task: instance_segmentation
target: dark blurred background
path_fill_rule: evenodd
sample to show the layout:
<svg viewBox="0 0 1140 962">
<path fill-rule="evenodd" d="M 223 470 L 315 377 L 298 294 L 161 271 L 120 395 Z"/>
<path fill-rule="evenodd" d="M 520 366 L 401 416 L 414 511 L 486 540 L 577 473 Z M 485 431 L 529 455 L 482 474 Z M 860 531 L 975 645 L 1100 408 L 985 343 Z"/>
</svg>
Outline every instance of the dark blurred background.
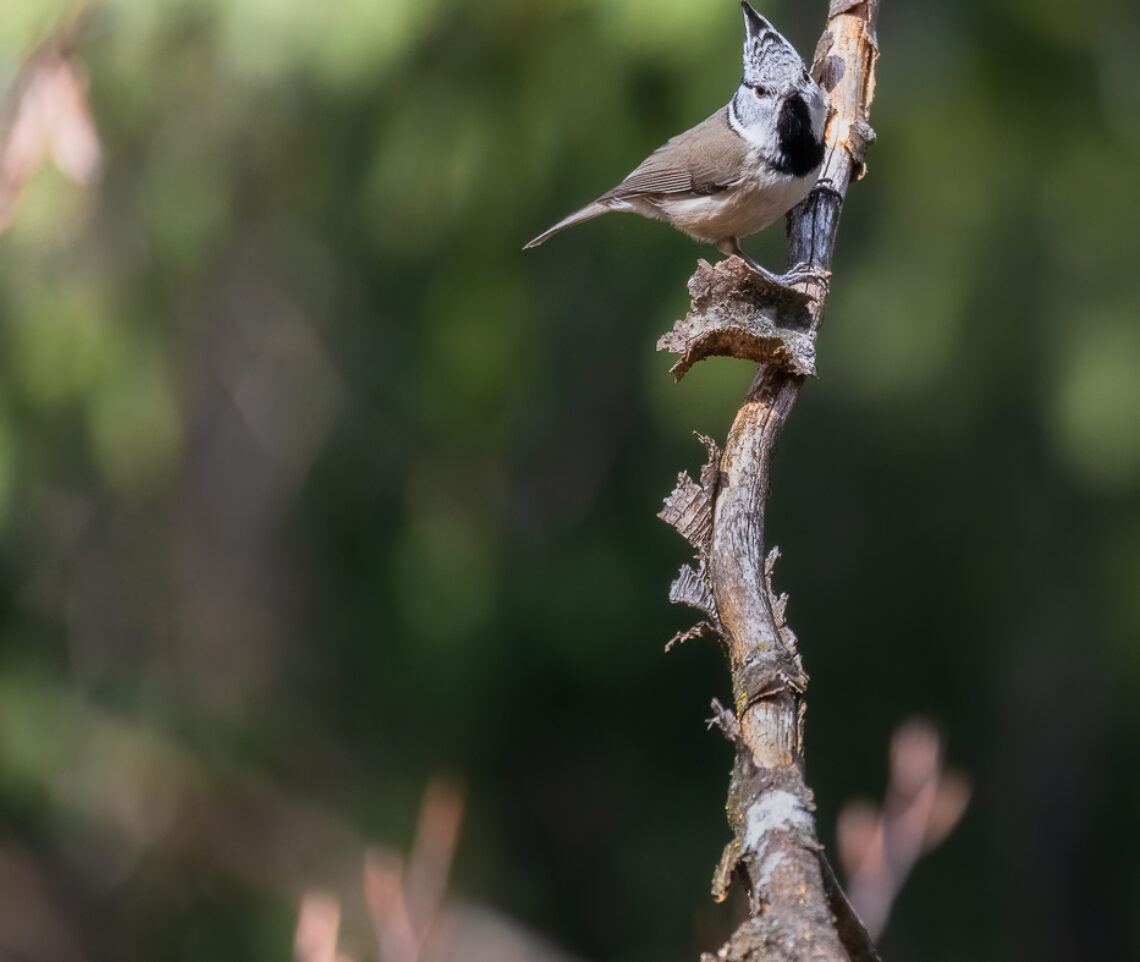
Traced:
<svg viewBox="0 0 1140 962">
<path fill-rule="evenodd" d="M 42 960 L 287 959 L 302 892 L 327 891 L 344 904 L 343 947 L 355 958 L 375 958 L 359 889 L 364 847 L 410 848 L 424 786 L 439 775 L 462 780 L 468 799 L 449 889 L 456 902 L 517 941 L 491 952 L 469 935 L 450 958 L 681 961 L 720 945 L 741 907 L 711 904 L 708 881 L 728 832 L 722 815 L 731 748 L 703 726 L 710 698 L 729 694 L 720 653 L 704 640 L 664 656 L 663 642 L 695 619 L 665 599 L 688 546 L 654 517 L 679 470 L 700 465 L 695 429 L 722 438 L 752 373 L 748 364 L 713 359 L 674 386 L 654 341 L 687 307 L 685 283 L 702 249 L 663 225 L 606 217 L 523 254 L 524 241 L 617 181 L 656 145 L 726 102 L 740 75 L 741 12 L 731 0 L 105 0 L 81 17 L 59 0 L 5 0 L 0 26 L 6 156 L 0 251 L 0 958 Z M 778 450 L 768 532 L 784 553 L 776 573 L 811 676 L 806 756 L 826 842 L 846 802 L 883 795 L 890 732 L 915 712 L 936 720 L 974 795 L 962 823 L 907 881 L 882 942 L 888 960 L 1140 958 L 1140 230 L 1140 85 L 1135 74 L 1140 8 L 1127 0 L 884 1 L 870 175 L 848 195 L 819 362 Z M 809 55 L 823 24 L 825 2 L 760 6 Z M 780 227 L 748 245 L 762 261 L 781 266 Z M 60 29 L 74 41 L 63 56 L 36 46 Z"/>
</svg>

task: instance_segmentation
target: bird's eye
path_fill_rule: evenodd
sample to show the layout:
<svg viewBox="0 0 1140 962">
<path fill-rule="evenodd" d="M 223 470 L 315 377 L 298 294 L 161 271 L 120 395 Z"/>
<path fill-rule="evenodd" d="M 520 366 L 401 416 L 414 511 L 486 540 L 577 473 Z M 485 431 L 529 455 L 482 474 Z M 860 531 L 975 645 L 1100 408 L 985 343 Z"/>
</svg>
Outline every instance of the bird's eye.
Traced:
<svg viewBox="0 0 1140 962">
<path fill-rule="evenodd" d="M 758 85 L 753 88 L 755 94 L 758 98 L 762 98 L 769 95 L 770 92 L 769 89 L 763 86 Z"/>
</svg>

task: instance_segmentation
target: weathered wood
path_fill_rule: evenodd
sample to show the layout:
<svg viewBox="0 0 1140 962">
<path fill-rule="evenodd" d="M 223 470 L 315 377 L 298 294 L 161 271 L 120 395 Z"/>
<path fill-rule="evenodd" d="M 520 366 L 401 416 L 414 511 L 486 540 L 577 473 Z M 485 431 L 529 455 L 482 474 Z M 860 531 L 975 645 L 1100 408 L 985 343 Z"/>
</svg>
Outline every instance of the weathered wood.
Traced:
<svg viewBox="0 0 1140 962">
<path fill-rule="evenodd" d="M 671 370 L 678 381 L 698 361 L 711 356 L 729 356 L 777 366 L 796 374 L 815 374 L 814 340 L 804 332 L 810 323 L 810 299 L 797 289 L 778 285 L 756 273 L 737 257 L 714 267 L 702 259 L 688 285 L 692 306 L 688 315 L 658 340 L 657 348 L 682 355 Z"/>
<path fill-rule="evenodd" d="M 831 0 L 827 25 L 816 51 L 813 73 L 830 97 L 827 149 L 819 185 L 789 216 L 789 263 L 798 269 L 790 286 L 799 297 L 767 284 L 744 282 L 745 266 L 735 257 L 710 267 L 702 261 L 691 281 L 692 310 L 658 346 L 683 354 L 675 370 L 679 377 L 694 361 L 721 352 L 762 362 L 728 435 L 714 483 L 697 484 L 685 476 L 662 514 L 689 538 L 697 552 L 697 567 L 687 567 L 673 587 L 670 598 L 699 606 L 724 641 L 732 675 L 735 715 L 719 711 L 717 725 L 733 733 L 738 749 L 726 807 L 733 835 L 714 877 L 714 897 L 724 898 L 731 877 L 744 881 L 751 916 L 712 958 L 732 962 L 835 962 L 878 959 L 864 931 L 837 889 L 817 843 L 813 798 L 802 774 L 804 695 L 808 680 L 784 613 L 787 598 L 774 593 L 771 574 L 777 553 L 765 553 L 764 524 L 773 447 L 808 375 L 814 372 L 816 337 L 823 319 L 836 232 L 849 183 L 865 172 L 865 149 L 874 136 L 866 118 L 873 98 L 878 0 Z"/>
</svg>

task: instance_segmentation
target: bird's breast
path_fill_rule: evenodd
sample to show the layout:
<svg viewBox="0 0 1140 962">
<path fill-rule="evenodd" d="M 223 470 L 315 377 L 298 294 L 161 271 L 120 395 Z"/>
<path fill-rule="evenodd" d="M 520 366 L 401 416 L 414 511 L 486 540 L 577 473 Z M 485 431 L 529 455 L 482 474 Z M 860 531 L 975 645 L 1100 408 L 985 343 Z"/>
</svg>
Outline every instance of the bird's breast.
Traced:
<svg viewBox="0 0 1140 962">
<path fill-rule="evenodd" d="M 806 197 L 815 181 L 818 169 L 806 176 L 798 177 L 776 172 L 769 168 L 761 168 L 747 175 L 734 186 L 708 196 L 665 197 L 655 201 L 661 216 L 678 229 L 701 241 L 717 244 L 730 238 L 746 237 L 768 227 Z"/>
</svg>

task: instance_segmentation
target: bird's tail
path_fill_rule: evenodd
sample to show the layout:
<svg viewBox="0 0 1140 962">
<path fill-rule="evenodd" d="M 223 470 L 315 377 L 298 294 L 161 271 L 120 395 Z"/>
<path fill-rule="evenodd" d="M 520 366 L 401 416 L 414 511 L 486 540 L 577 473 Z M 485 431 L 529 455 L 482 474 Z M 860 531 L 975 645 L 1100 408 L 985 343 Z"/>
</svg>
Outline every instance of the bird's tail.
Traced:
<svg viewBox="0 0 1140 962">
<path fill-rule="evenodd" d="M 535 247 L 541 244 L 555 234 L 569 227 L 596 217 L 613 209 L 600 201 L 595 201 L 565 218 L 526 244 L 523 249 Z"/>
</svg>

